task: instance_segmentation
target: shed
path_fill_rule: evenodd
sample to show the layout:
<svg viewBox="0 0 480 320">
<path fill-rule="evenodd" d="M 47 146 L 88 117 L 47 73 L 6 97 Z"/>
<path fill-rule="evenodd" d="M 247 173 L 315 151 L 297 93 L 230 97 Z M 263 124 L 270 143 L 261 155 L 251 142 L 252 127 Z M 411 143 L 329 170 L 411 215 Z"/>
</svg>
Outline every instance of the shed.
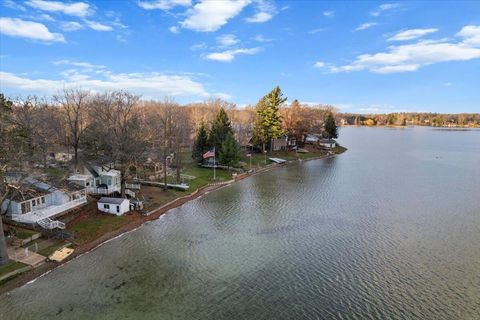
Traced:
<svg viewBox="0 0 480 320">
<path fill-rule="evenodd" d="M 336 146 L 337 144 L 337 142 L 335 140 L 331 139 L 323 139 L 318 141 L 319 145 L 324 147 L 327 148 L 332 148 Z"/>
<path fill-rule="evenodd" d="M 98 210 L 104 212 L 117 215 L 119 216 L 129 211 L 130 207 L 130 202 L 129 200 L 124 198 L 119 198 L 103 197 L 98 200 L 97 204 Z"/>
</svg>

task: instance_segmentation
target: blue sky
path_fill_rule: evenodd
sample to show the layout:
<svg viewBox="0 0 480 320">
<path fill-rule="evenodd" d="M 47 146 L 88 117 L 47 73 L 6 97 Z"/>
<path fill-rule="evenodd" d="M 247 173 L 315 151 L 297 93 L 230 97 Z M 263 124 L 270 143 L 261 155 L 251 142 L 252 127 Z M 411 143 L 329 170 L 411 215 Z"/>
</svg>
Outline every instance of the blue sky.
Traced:
<svg viewBox="0 0 480 320">
<path fill-rule="evenodd" d="M 241 105 L 253 104 L 274 86 L 279 84 L 290 100 L 297 99 L 306 103 L 333 104 L 342 111 L 366 113 L 409 111 L 448 112 L 480 112 L 480 1 L 451 2 L 313 1 L 199 0 L 126 0 L 94 1 L 0 0 L 0 90 L 11 96 L 31 94 L 50 95 L 64 88 L 79 87 L 98 91 L 124 89 L 140 94 L 145 98 L 163 99 L 166 95 L 184 103 L 220 97 Z"/>
</svg>

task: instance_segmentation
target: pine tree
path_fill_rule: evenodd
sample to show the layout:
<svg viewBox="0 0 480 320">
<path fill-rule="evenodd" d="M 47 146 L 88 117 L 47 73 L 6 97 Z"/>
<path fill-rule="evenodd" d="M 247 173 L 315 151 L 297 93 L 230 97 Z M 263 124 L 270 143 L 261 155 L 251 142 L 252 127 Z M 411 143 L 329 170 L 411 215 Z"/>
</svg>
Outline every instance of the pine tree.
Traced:
<svg viewBox="0 0 480 320">
<path fill-rule="evenodd" d="M 208 135 L 207 130 L 203 122 L 200 125 L 194 144 L 192 152 L 192 158 L 199 162 L 203 161 L 203 154 L 209 149 L 208 140 Z"/>
<path fill-rule="evenodd" d="M 226 139 L 229 135 L 233 135 L 233 129 L 231 123 L 225 110 L 222 107 L 213 121 L 208 140 L 208 142 L 211 147 L 215 147 L 215 152 L 220 153 L 222 149 L 222 144 Z"/>
<path fill-rule="evenodd" d="M 284 103 L 287 99 L 283 94 L 279 86 L 278 86 L 260 100 L 257 105 L 256 118 L 254 125 L 254 139 L 255 143 L 262 144 L 263 150 L 265 152 L 265 147 L 271 140 L 282 136 L 284 132 L 281 126 L 281 119 L 278 112 L 280 105 Z"/>
<path fill-rule="evenodd" d="M 237 165 L 240 159 L 240 148 L 238 143 L 234 137 L 233 134 L 229 134 L 226 138 L 222 145 L 222 149 L 219 155 L 220 155 L 220 163 L 229 167 Z"/>
<path fill-rule="evenodd" d="M 329 138 L 338 138 L 338 129 L 335 123 L 335 120 L 333 115 L 330 111 L 327 116 L 324 125 L 325 130 L 327 133 Z"/>
</svg>

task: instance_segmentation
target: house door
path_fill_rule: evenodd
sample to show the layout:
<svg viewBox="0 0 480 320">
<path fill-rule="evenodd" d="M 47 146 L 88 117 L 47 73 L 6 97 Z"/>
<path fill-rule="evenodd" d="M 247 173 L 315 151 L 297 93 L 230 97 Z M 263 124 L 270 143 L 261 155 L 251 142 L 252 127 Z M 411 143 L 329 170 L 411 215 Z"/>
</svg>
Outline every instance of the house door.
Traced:
<svg viewBox="0 0 480 320">
<path fill-rule="evenodd" d="M 30 201 L 25 201 L 27 202 L 22 202 L 21 204 L 21 208 L 22 214 L 23 214 L 27 213 L 31 211 L 31 206 Z"/>
</svg>

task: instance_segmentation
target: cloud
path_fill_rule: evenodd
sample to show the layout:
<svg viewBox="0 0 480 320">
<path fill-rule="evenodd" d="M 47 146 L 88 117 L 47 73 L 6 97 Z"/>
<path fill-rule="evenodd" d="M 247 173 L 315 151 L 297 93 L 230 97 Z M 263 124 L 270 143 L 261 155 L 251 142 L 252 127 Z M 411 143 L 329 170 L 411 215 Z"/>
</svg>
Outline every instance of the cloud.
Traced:
<svg viewBox="0 0 480 320">
<path fill-rule="evenodd" d="M 223 100 L 230 100 L 234 97 L 232 95 L 224 93 L 218 92 L 213 94 L 214 97 L 219 98 Z"/>
<path fill-rule="evenodd" d="M 261 49 L 257 47 L 258 48 L 244 48 L 231 50 L 227 50 L 222 52 L 216 52 L 205 55 L 205 59 L 223 62 L 230 62 L 234 60 L 237 54 L 238 55 L 254 55 L 261 51 Z"/>
<path fill-rule="evenodd" d="M 235 35 L 231 34 L 224 34 L 226 35 L 222 35 L 216 38 L 217 43 L 221 46 L 223 47 L 227 47 L 232 46 L 240 42 L 240 41 Z"/>
<path fill-rule="evenodd" d="M 191 9 L 187 10 L 187 18 L 181 22 L 182 27 L 188 29 L 201 32 L 212 32 L 217 30 L 227 23 L 228 20 L 238 15 L 250 2 L 249 0 L 202 0 L 194 5 Z"/>
<path fill-rule="evenodd" d="M 272 19 L 273 17 L 273 15 L 269 13 L 265 12 L 259 12 L 257 13 L 251 17 L 246 18 L 245 20 L 250 23 L 261 23 L 266 22 Z"/>
<path fill-rule="evenodd" d="M 438 29 L 434 28 L 429 28 L 427 29 L 411 29 L 399 32 L 393 36 L 388 39 L 388 41 L 402 41 L 416 39 L 429 34 L 434 33 L 438 31 Z"/>
<path fill-rule="evenodd" d="M 435 41 L 420 40 L 415 43 L 388 47 L 386 51 L 372 54 L 364 54 L 360 55 L 350 64 L 338 67 L 334 66 L 330 67 L 330 72 L 348 72 L 366 70 L 377 73 L 393 73 L 415 71 L 422 67 L 442 62 L 457 61 L 465 61 L 480 58 L 480 26 L 469 25 L 462 28 L 456 35 L 459 41 L 454 41 L 447 39 Z"/>
<path fill-rule="evenodd" d="M 317 61 L 314 65 L 315 68 L 322 68 L 326 66 L 326 63 L 321 61 Z"/>
<path fill-rule="evenodd" d="M 335 13 L 335 11 L 329 10 L 328 11 L 324 11 L 322 14 L 327 17 L 334 17 Z"/>
<path fill-rule="evenodd" d="M 257 12 L 252 16 L 245 19 L 246 22 L 251 23 L 263 23 L 268 21 L 271 20 L 276 12 L 276 8 L 274 4 L 271 2 L 264 0 L 256 0 L 255 2 L 256 6 L 256 10 Z"/>
<path fill-rule="evenodd" d="M 263 42 L 261 43 L 267 42 L 271 42 L 272 40 L 273 39 L 266 38 L 262 35 L 261 34 L 257 35 L 252 39 L 258 42 Z"/>
<path fill-rule="evenodd" d="M 309 34 L 314 34 L 325 31 L 327 29 L 323 28 L 319 28 L 315 29 L 308 31 Z"/>
<path fill-rule="evenodd" d="M 2 2 L 3 6 L 7 7 L 11 9 L 23 11 L 26 11 L 26 8 L 24 6 L 20 5 L 13 0 L 3 0 Z"/>
<path fill-rule="evenodd" d="M 171 26 L 170 28 L 169 26 L 169 31 L 172 33 L 176 34 L 179 33 L 179 28 L 176 26 Z"/>
<path fill-rule="evenodd" d="M 22 91 L 33 92 L 44 94 L 51 94 L 55 93 L 62 88 L 81 88 L 94 91 L 117 90 L 119 89 L 128 90 L 134 93 L 149 96 L 156 98 L 161 98 L 165 96 L 181 96 L 207 98 L 213 96 L 205 88 L 202 84 L 198 82 L 188 75 L 172 75 L 155 72 L 147 73 L 114 73 L 104 69 L 87 72 L 85 70 L 79 71 L 75 69 L 71 69 L 61 73 L 61 79 L 54 80 L 50 79 L 34 79 L 7 72 L 0 72 L 0 84 L 2 88 L 9 88 Z"/>
<path fill-rule="evenodd" d="M 61 12 L 67 15 L 75 16 L 80 17 L 85 17 L 91 14 L 93 10 L 88 3 L 82 2 L 78 2 L 66 3 L 57 1 L 37 0 L 30 0 L 24 3 L 31 7 L 45 11 L 54 12 Z"/>
<path fill-rule="evenodd" d="M 103 65 L 97 65 L 86 62 L 73 61 L 65 59 L 61 60 L 59 60 L 51 62 L 55 65 L 66 65 L 83 68 L 91 70 L 96 69 L 104 69 L 107 67 Z"/>
<path fill-rule="evenodd" d="M 456 35 L 456 36 L 464 38 L 464 39 L 463 43 L 467 45 L 476 46 L 480 46 L 480 26 L 470 25 L 466 26 L 464 26 Z"/>
<path fill-rule="evenodd" d="M 113 29 L 113 27 L 108 25 L 102 24 L 98 22 L 92 21 L 86 21 L 87 25 L 92 29 L 96 31 L 106 32 L 114 30 Z"/>
<path fill-rule="evenodd" d="M 70 22 L 62 22 L 60 28 L 61 26 L 61 29 L 68 32 L 69 31 L 75 31 L 80 30 L 84 28 L 84 26 L 77 22 L 73 21 L 68 21 Z"/>
<path fill-rule="evenodd" d="M 153 10 L 157 9 L 164 10 L 168 10 L 176 6 L 182 6 L 187 7 L 191 6 L 192 2 L 191 0 L 157 0 L 155 1 L 141 1 L 137 2 L 138 6 L 146 10 Z"/>
<path fill-rule="evenodd" d="M 2 17 L 0 20 L 0 33 L 10 36 L 24 38 L 51 43 L 54 42 L 65 42 L 64 36 L 62 34 L 50 32 L 44 24 L 36 22 L 21 20 L 23 19 Z"/>
<path fill-rule="evenodd" d="M 375 16 L 375 17 L 379 16 L 383 13 L 390 10 L 398 8 L 401 6 L 399 3 L 387 3 L 381 5 L 373 11 L 371 12 L 370 13 L 371 16 Z"/>
<path fill-rule="evenodd" d="M 202 50 L 207 48 L 207 47 L 206 43 L 202 42 L 202 43 L 195 44 L 190 47 L 190 50 L 194 51 L 198 50 Z"/>
<path fill-rule="evenodd" d="M 356 31 L 360 31 L 368 29 L 378 24 L 375 22 L 367 22 L 369 23 L 364 23 L 360 25 L 355 29 L 353 30 Z"/>
</svg>

